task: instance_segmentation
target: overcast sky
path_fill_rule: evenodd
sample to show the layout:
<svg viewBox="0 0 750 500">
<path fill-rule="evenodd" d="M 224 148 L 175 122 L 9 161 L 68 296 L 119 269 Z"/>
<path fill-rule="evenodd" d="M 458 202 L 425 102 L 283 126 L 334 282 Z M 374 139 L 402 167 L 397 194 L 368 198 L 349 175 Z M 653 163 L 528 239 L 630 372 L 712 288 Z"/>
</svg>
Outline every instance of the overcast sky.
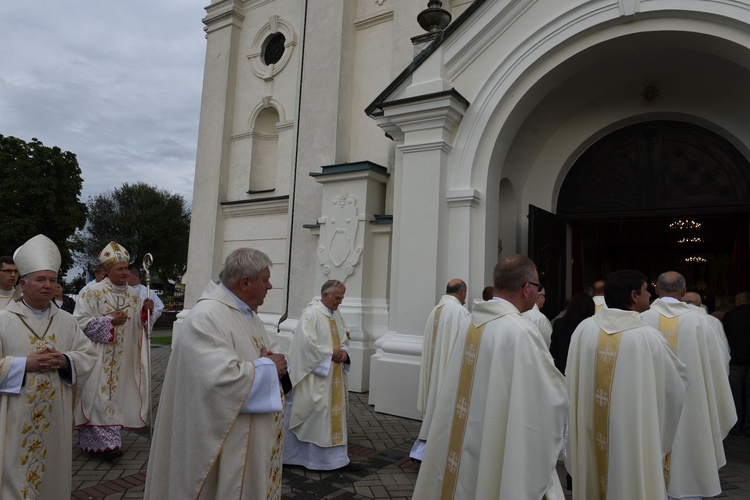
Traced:
<svg viewBox="0 0 750 500">
<path fill-rule="evenodd" d="M 184 196 L 191 205 L 205 44 L 202 20 L 208 0 L 79 0 L 66 1 L 2 0 L 0 7 L 0 135 L 17 137 L 25 141 L 37 138 L 47 146 L 56 146 L 76 154 L 84 179 L 82 201 L 130 182 L 142 181 Z"/>
</svg>

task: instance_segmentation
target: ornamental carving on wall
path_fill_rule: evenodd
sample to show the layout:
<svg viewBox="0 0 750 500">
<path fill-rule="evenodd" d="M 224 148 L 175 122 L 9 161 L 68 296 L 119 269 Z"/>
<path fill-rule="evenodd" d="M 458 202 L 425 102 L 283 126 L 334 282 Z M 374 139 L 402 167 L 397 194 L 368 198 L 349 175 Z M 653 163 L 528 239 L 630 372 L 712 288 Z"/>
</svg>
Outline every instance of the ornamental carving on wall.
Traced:
<svg viewBox="0 0 750 500">
<path fill-rule="evenodd" d="M 322 268 L 324 274 L 330 279 L 336 279 L 343 282 L 354 272 L 354 267 L 358 264 L 363 250 L 361 233 L 359 229 L 359 217 L 356 198 L 348 193 L 345 188 L 338 195 L 332 198 L 320 236 L 320 244 L 317 250 L 318 261 Z"/>
<path fill-rule="evenodd" d="M 254 74 L 265 81 L 271 81 L 287 64 L 297 43 L 297 36 L 292 23 L 274 14 L 269 20 L 257 33 L 247 56 Z"/>
</svg>

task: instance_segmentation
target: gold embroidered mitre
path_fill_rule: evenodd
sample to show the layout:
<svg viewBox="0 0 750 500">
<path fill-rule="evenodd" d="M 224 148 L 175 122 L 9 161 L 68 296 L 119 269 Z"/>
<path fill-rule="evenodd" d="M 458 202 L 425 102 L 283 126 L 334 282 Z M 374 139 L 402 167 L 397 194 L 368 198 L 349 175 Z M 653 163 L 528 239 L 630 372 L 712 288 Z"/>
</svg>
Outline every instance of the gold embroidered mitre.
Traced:
<svg viewBox="0 0 750 500">
<path fill-rule="evenodd" d="M 113 266 L 118 263 L 124 263 L 128 264 L 130 260 L 129 254 L 127 250 L 116 242 L 112 241 L 99 253 L 98 258 L 105 270 L 109 270 Z"/>
</svg>

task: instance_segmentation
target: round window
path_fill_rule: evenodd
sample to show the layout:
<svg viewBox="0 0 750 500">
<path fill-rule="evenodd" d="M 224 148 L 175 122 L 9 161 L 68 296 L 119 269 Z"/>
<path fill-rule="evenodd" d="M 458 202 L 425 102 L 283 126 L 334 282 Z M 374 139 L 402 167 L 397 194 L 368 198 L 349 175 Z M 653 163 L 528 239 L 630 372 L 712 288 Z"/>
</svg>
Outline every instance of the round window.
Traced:
<svg viewBox="0 0 750 500">
<path fill-rule="evenodd" d="M 286 39 L 284 35 L 280 33 L 275 33 L 268 37 L 264 43 L 263 56 L 263 60 L 266 65 L 269 65 L 277 63 L 283 55 L 285 50 L 285 45 Z"/>
</svg>

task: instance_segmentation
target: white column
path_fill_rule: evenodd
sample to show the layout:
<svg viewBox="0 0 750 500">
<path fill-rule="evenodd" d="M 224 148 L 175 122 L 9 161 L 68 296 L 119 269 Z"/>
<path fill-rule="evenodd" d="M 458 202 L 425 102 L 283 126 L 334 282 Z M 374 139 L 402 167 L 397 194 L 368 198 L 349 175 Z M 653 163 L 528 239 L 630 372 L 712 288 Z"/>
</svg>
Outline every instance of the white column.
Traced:
<svg viewBox="0 0 750 500">
<path fill-rule="evenodd" d="M 471 187 L 464 189 L 449 189 L 447 195 L 447 203 L 449 210 L 448 220 L 450 231 L 450 237 L 448 243 L 448 264 L 446 268 L 448 272 L 448 279 L 459 278 L 466 280 L 469 290 L 468 300 L 478 298 L 478 293 L 485 287 L 484 283 L 471 282 L 473 267 L 471 247 L 468 242 L 475 241 L 475 235 L 472 231 L 475 211 L 480 203 L 481 197 L 479 192 Z"/>
<path fill-rule="evenodd" d="M 186 282 L 185 309 L 181 311 L 173 327 L 173 333 L 177 334 L 182 320 L 196 302 L 207 283 L 217 274 L 223 258 L 221 251 L 223 221 L 220 206 L 227 174 L 230 136 L 234 105 L 235 73 L 232 68 L 237 55 L 242 22 L 244 18 L 241 0 L 226 0 L 213 3 L 206 8 L 208 14 L 205 18 L 207 43 L 194 184 Z"/>
<path fill-rule="evenodd" d="M 449 253 L 447 187 L 447 170 L 452 138 L 468 104 L 456 91 L 450 90 L 383 104 L 383 114 L 377 119 L 378 125 L 396 139 L 398 151 L 395 168 L 394 213 L 390 303 L 398 306 L 391 308 L 389 327 L 390 333 L 376 342 L 378 349 L 371 362 L 370 389 L 370 403 L 374 405 L 376 411 L 414 418 L 420 418 L 416 406 L 422 338 L 426 317 L 444 291 Z"/>
</svg>

